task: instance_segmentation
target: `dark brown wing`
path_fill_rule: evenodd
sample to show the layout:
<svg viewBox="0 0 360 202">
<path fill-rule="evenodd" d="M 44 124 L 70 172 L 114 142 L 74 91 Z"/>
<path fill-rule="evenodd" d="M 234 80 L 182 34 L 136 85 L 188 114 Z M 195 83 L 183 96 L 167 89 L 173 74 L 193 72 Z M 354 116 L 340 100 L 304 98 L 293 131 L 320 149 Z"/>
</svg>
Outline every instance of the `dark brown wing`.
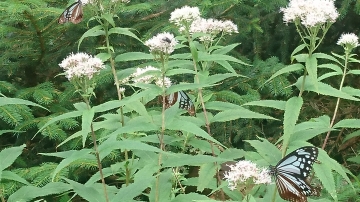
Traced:
<svg viewBox="0 0 360 202">
<path fill-rule="evenodd" d="M 58 23 L 61 24 L 68 22 L 73 22 L 71 23 L 77 24 L 81 22 L 83 17 L 83 15 L 82 2 L 79 0 L 79 1 L 74 3 L 65 9 L 63 13 L 60 16 L 58 20 Z"/>
</svg>

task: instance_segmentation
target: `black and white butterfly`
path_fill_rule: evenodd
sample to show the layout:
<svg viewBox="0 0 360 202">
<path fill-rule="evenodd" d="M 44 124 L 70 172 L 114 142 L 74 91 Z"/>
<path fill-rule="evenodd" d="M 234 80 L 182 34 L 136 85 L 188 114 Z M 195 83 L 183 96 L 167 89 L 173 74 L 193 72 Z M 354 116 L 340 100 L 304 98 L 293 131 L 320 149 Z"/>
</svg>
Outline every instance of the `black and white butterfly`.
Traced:
<svg viewBox="0 0 360 202">
<path fill-rule="evenodd" d="M 179 91 L 168 95 L 165 98 L 165 108 L 168 108 L 172 106 L 176 103 L 178 102 L 179 104 L 179 108 L 187 110 L 191 116 L 194 116 L 195 114 L 195 109 L 194 104 L 188 95 L 183 91 Z"/>
<path fill-rule="evenodd" d="M 77 24 L 81 22 L 83 17 L 83 15 L 82 2 L 79 0 L 78 1 L 72 4 L 64 10 L 64 11 L 60 16 L 58 20 L 58 23 L 61 24 L 68 22 L 73 22 L 71 23 Z"/>
<path fill-rule="evenodd" d="M 310 173 L 313 164 L 316 160 L 318 156 L 318 148 L 309 146 L 299 148 L 287 155 L 282 159 L 278 163 L 276 166 L 270 166 L 270 172 L 275 178 L 276 185 L 280 196 L 285 200 L 296 202 L 307 202 L 307 196 L 312 195 L 313 189 L 306 180 Z"/>
</svg>

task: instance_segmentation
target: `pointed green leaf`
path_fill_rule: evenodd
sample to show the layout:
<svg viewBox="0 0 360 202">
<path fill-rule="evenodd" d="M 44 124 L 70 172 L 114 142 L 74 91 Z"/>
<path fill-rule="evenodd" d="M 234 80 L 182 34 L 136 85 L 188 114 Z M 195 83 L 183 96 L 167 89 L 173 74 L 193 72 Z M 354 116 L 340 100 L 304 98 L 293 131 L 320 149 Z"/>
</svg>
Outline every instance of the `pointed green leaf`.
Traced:
<svg viewBox="0 0 360 202">
<path fill-rule="evenodd" d="M 310 81 L 312 85 L 313 85 L 316 90 L 318 90 L 318 86 L 317 73 L 317 58 L 313 56 L 311 56 L 307 58 L 305 64 L 306 69 L 310 78 Z"/>
<path fill-rule="evenodd" d="M 340 121 L 333 126 L 333 128 L 360 128 L 360 119 L 344 119 Z"/>
<path fill-rule="evenodd" d="M 235 43 L 225 46 L 213 51 L 213 54 L 226 54 L 233 50 L 236 46 L 240 45 L 240 43 Z"/>
<path fill-rule="evenodd" d="M 284 155 L 290 140 L 292 134 L 293 134 L 296 122 L 297 122 L 299 114 L 300 114 L 300 110 L 303 104 L 303 99 L 300 97 L 291 97 L 286 103 L 284 117 L 284 121 L 283 125 L 284 125 L 283 145 L 283 157 Z"/>
<path fill-rule="evenodd" d="M 63 193 L 68 191 L 71 190 L 71 185 L 60 182 L 51 182 L 42 187 L 28 186 L 23 186 L 9 197 L 8 202 L 24 202 L 31 201 L 34 199 L 39 197 L 51 195 Z"/>
<path fill-rule="evenodd" d="M 276 100 L 260 100 L 258 101 L 254 101 L 243 104 L 243 106 L 256 106 L 269 107 L 281 110 L 285 110 L 286 101 Z"/>
<path fill-rule="evenodd" d="M 83 147 L 85 147 L 85 143 L 87 138 L 88 133 L 91 132 L 91 127 L 93 118 L 95 113 L 93 108 L 83 111 L 82 120 L 82 139 Z"/>
<path fill-rule="evenodd" d="M 91 186 L 86 186 L 84 185 L 68 179 L 65 179 L 72 187 L 75 192 L 76 193 L 81 197 L 87 201 L 90 202 L 102 202 L 106 201 L 103 189 L 101 189 L 99 190 Z"/>
<path fill-rule="evenodd" d="M 134 33 L 130 31 L 130 28 L 124 28 L 118 27 L 114 27 L 115 28 L 111 28 L 109 31 L 109 35 L 112 34 L 117 34 L 129 36 L 139 41 L 140 42 L 142 42 Z"/>
<path fill-rule="evenodd" d="M 53 182 L 55 178 L 58 173 L 64 168 L 68 166 L 73 162 L 80 159 L 86 159 L 95 160 L 95 159 L 94 155 L 90 154 L 90 151 L 92 150 L 87 149 L 83 149 L 78 151 L 73 151 L 70 156 L 62 160 L 56 168 L 52 176 L 52 180 Z"/>
<path fill-rule="evenodd" d="M 11 147 L 3 149 L 0 153 L 0 162 L 1 160 L 0 167 L 0 171 L 2 171 L 8 167 L 13 164 L 13 163 L 17 158 L 17 157 L 21 155 L 22 152 L 26 145 L 24 143 L 23 145 L 16 147 Z"/>
<path fill-rule="evenodd" d="M 128 53 L 119 54 L 121 55 L 116 56 L 115 61 L 117 62 L 128 61 L 145 60 L 153 60 L 154 58 L 154 56 L 152 54 L 140 52 L 126 52 Z"/>
<path fill-rule="evenodd" d="M 304 88 L 304 90 L 310 91 L 324 95 L 328 95 L 330 96 L 337 97 L 350 100 L 359 101 L 360 101 L 360 99 L 354 97 L 344 92 L 334 88 L 327 84 L 320 82 L 318 82 L 318 90 L 315 89 L 314 86 L 311 85 L 309 80 L 308 78 L 304 79 L 306 80 Z M 298 80 L 296 84 L 297 88 L 300 89 L 303 78 L 303 76 L 301 76 Z"/>
<path fill-rule="evenodd" d="M 28 185 L 29 185 L 31 184 L 24 179 L 15 173 L 14 173 L 10 171 L 5 171 L 7 170 L 0 172 L 1 173 L 0 178 L 0 182 L 1 180 L 1 179 L 5 179 L 13 181 L 15 181 Z"/>
<path fill-rule="evenodd" d="M 104 19 L 113 27 L 115 27 L 115 23 L 113 18 L 113 14 L 109 13 L 102 14 L 102 19 Z"/>
<path fill-rule="evenodd" d="M 202 192 L 204 189 L 210 187 L 211 181 L 212 183 L 215 179 L 214 177 L 216 173 L 216 168 L 215 163 L 208 163 L 200 166 L 199 173 L 198 183 L 197 190 L 198 191 Z"/>
<path fill-rule="evenodd" d="M 295 63 L 297 64 L 294 64 L 286 66 L 278 71 L 274 74 L 267 80 L 265 82 L 263 85 L 267 83 L 276 77 L 283 74 L 297 71 L 305 69 L 303 68 L 305 67 L 301 64 L 299 63 Z"/>
<path fill-rule="evenodd" d="M 88 37 L 92 37 L 96 36 L 105 35 L 105 31 L 104 31 L 102 26 L 100 25 L 96 25 L 98 26 L 95 26 L 88 30 L 83 34 L 79 40 L 78 47 L 78 51 L 79 49 L 79 48 L 83 40 Z"/>
<path fill-rule="evenodd" d="M 17 98 L 0 97 L 0 106 L 8 105 L 12 105 L 12 104 L 16 105 L 20 104 L 18 105 L 25 105 L 36 106 L 44 109 L 48 111 L 49 111 L 49 110 L 42 106 L 33 102 Z"/>
</svg>

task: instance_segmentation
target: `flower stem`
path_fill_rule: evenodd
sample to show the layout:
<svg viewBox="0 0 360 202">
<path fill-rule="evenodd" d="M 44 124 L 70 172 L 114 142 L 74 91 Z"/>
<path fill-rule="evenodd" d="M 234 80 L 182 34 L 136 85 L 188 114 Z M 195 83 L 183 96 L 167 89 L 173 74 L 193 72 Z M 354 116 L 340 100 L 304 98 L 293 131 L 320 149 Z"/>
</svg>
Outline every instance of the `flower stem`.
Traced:
<svg viewBox="0 0 360 202">
<path fill-rule="evenodd" d="M 341 81 L 339 88 L 339 91 L 341 91 L 344 83 L 345 78 L 347 71 L 346 73 L 348 63 L 349 55 L 349 53 L 347 52 L 345 52 L 345 56 L 344 69 Z M 337 114 L 340 102 L 340 98 L 337 98 L 337 100 L 333 115 L 330 125 L 330 127 L 331 129 L 334 124 Z M 331 131 L 330 130 L 328 131 L 323 144 L 322 147 L 322 149 L 324 149 L 326 145 L 330 135 Z"/>
</svg>

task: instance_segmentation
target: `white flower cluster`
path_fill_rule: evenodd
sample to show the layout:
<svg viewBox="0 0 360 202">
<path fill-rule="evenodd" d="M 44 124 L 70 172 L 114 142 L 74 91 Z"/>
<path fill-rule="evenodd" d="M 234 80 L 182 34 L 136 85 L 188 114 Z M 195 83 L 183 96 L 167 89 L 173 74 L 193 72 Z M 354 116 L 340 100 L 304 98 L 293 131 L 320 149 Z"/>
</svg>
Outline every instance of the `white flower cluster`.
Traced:
<svg viewBox="0 0 360 202">
<path fill-rule="evenodd" d="M 205 34 L 204 36 L 200 37 L 200 41 L 211 41 L 215 38 L 217 34 L 221 33 L 226 34 L 238 33 L 238 29 L 236 25 L 232 22 L 228 20 L 223 21 L 210 18 L 211 19 L 205 19 L 200 17 L 199 7 L 194 7 L 185 6 L 179 9 L 176 9 L 171 13 L 170 22 L 172 22 L 179 27 L 179 32 L 189 31 L 190 34 L 201 33 Z"/>
<path fill-rule="evenodd" d="M 267 184 L 271 183 L 271 175 L 269 174 L 269 170 L 265 168 L 261 169 L 257 168 L 255 163 L 246 160 L 242 160 L 233 165 L 229 165 L 230 169 L 230 171 L 226 173 L 225 173 L 224 177 L 227 182 L 228 180 L 228 185 L 229 189 L 234 190 L 240 184 L 248 183 L 250 179 L 253 184 Z"/>
<path fill-rule="evenodd" d="M 204 37 L 200 37 L 201 42 L 202 41 L 211 41 L 218 34 L 222 32 L 223 34 L 227 34 L 231 35 L 233 33 L 238 33 L 238 29 L 236 25 L 232 22 L 228 20 L 224 21 L 213 19 L 211 18 L 209 19 L 200 18 L 194 21 L 193 21 L 191 25 L 189 30 L 191 34 L 198 33 L 202 33 L 207 34 L 209 35 Z"/>
<path fill-rule="evenodd" d="M 170 78 L 166 77 L 164 78 L 164 82 L 162 82 L 162 78 L 154 75 L 154 71 L 157 72 L 157 71 L 160 72 L 160 70 L 154 67 L 150 66 L 147 66 L 143 68 L 137 68 L 136 71 L 129 76 L 120 81 L 121 83 L 125 84 L 130 82 L 130 81 L 134 83 L 145 83 L 147 84 L 152 82 L 155 81 L 155 84 L 161 87 L 165 86 L 166 88 L 170 87 L 172 83 L 171 82 Z"/>
<path fill-rule="evenodd" d="M 337 43 L 338 45 L 345 46 L 350 46 L 351 48 L 355 48 L 355 47 L 359 46 L 358 37 L 359 36 L 357 36 L 353 33 L 344 33 L 346 34 L 342 34 Z"/>
<path fill-rule="evenodd" d="M 149 47 L 151 53 L 161 53 L 170 54 L 174 51 L 175 47 L 178 43 L 178 42 L 174 37 L 174 35 L 166 32 L 162 33 L 160 33 L 150 39 L 145 42 L 145 45 Z"/>
<path fill-rule="evenodd" d="M 302 25 L 309 28 L 312 27 L 323 24 L 327 22 L 335 22 L 339 15 L 334 4 L 334 0 L 290 0 L 288 7 L 279 9 L 284 13 L 283 19 L 286 24 L 290 22 L 295 22 L 296 20 L 300 20 Z"/>
<path fill-rule="evenodd" d="M 105 67 L 102 61 L 98 58 L 85 53 L 80 53 L 73 54 L 73 52 L 58 65 L 65 70 L 65 76 L 70 80 L 74 78 L 80 78 L 85 76 L 91 79 L 96 72 L 97 74 L 100 70 L 105 68 Z"/>
<path fill-rule="evenodd" d="M 171 14 L 170 20 L 169 21 L 174 23 L 177 26 L 181 28 L 182 27 L 185 25 L 189 25 L 195 20 L 199 18 L 200 18 L 200 12 L 198 7 L 193 7 L 185 6 L 179 9 L 175 9 Z"/>
</svg>

